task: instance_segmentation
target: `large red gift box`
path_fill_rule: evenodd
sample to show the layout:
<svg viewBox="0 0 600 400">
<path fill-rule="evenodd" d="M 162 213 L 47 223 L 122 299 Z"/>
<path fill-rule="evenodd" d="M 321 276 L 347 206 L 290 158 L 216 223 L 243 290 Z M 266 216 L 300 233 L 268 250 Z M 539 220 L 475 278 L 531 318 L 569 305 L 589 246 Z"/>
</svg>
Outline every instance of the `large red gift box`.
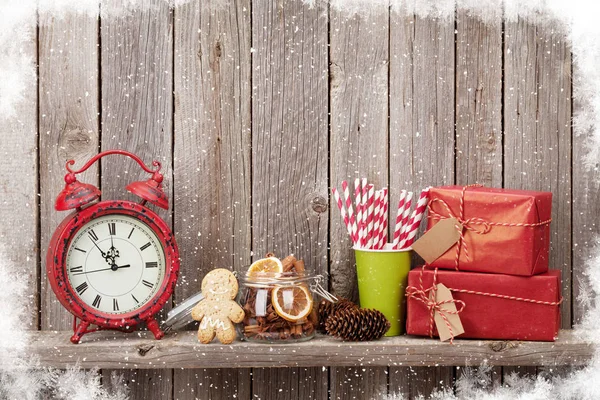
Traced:
<svg viewBox="0 0 600 400">
<path fill-rule="evenodd" d="M 454 300 L 464 301 L 464 308 L 458 313 L 465 332 L 459 338 L 547 341 L 554 341 L 557 336 L 560 325 L 560 316 L 559 305 L 561 298 L 560 284 L 561 278 L 559 270 L 551 270 L 546 273 L 530 277 L 437 270 L 437 283 L 442 283 L 451 290 Z M 432 288 L 435 271 L 419 267 L 410 271 L 408 276 L 407 299 L 407 319 L 406 330 L 409 335 L 430 336 L 430 307 L 418 298 L 418 294 L 410 295 L 417 290 L 425 290 L 426 295 L 430 293 L 427 289 Z M 434 323 L 433 335 L 438 336 Z M 506 296 L 511 298 L 502 298 L 497 296 Z"/>
<path fill-rule="evenodd" d="M 548 262 L 552 193 L 544 192 L 487 188 L 479 186 L 444 186 L 430 189 L 428 230 L 441 220 L 453 217 L 463 224 L 463 238 L 429 266 L 445 269 L 529 276 L 547 272 Z"/>
</svg>

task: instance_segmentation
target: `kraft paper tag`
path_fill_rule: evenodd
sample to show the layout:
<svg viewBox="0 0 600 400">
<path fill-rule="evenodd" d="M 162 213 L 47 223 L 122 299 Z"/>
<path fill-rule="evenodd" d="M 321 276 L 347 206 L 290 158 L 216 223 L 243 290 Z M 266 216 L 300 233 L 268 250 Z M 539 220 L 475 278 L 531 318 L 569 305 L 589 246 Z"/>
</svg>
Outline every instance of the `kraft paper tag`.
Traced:
<svg viewBox="0 0 600 400">
<path fill-rule="evenodd" d="M 440 308 L 443 310 L 448 322 L 451 325 L 452 333 L 448 328 L 444 319 L 438 312 L 434 312 L 434 319 L 439 336 L 442 342 L 450 339 L 464 333 L 464 329 L 461 322 L 459 315 L 450 313 L 451 312 L 456 313 L 457 309 L 454 302 L 449 302 L 440 305 Z M 441 284 L 437 284 L 436 297 L 436 303 L 453 299 L 451 292 L 446 286 L 440 283 Z"/>
<path fill-rule="evenodd" d="M 462 232 L 462 226 L 456 218 L 448 218 L 440 221 L 424 234 L 415 242 L 411 246 L 413 250 L 423 258 L 428 265 L 432 263 L 441 256 L 460 240 L 460 232 Z"/>
</svg>

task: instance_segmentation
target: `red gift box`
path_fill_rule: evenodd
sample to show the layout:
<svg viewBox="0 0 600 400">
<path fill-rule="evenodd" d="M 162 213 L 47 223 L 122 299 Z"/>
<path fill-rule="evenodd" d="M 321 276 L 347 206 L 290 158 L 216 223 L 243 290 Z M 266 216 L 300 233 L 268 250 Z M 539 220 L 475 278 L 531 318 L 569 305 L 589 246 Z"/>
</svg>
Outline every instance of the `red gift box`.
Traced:
<svg viewBox="0 0 600 400">
<path fill-rule="evenodd" d="M 560 305 L 561 299 L 560 286 L 561 276 L 559 270 L 551 270 L 546 273 L 530 277 L 437 270 L 436 283 L 442 283 L 449 288 L 459 310 L 458 315 L 465 331 L 459 338 L 543 341 L 554 341 L 557 336 L 560 325 Z M 438 336 L 435 324 L 430 325 L 432 309 L 436 306 L 430 301 L 427 305 L 424 300 L 429 299 L 434 278 L 435 270 L 419 268 L 410 271 L 408 276 L 407 297 L 407 319 L 406 330 L 408 335 L 429 336 L 431 327 L 433 336 Z"/>
<path fill-rule="evenodd" d="M 456 218 L 463 226 L 461 239 L 429 266 L 445 269 L 529 276 L 546 272 L 548 268 L 548 260 L 552 196 L 551 192 L 542 192 L 487 188 L 475 185 L 466 187 L 458 186 L 447 186 L 430 189 L 428 230 L 441 220 L 452 217 Z"/>
</svg>

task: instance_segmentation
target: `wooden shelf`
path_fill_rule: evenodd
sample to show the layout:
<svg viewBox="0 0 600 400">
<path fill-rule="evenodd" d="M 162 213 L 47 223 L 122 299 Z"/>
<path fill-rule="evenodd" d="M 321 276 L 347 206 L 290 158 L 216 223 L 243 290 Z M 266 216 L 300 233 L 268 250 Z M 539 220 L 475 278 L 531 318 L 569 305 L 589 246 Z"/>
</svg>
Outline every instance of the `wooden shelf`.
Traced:
<svg viewBox="0 0 600 400">
<path fill-rule="evenodd" d="M 477 340 L 456 340 L 454 345 L 427 338 L 420 338 L 403 336 L 383 339 L 379 341 L 355 343 L 342 342 L 329 337 L 320 336 L 308 342 L 292 344 L 264 344 L 236 342 L 231 345 L 216 343 L 205 345 L 198 342 L 195 332 L 188 331 L 171 334 L 158 342 L 145 332 L 128 334 L 104 332 L 86 335 L 81 344 L 74 345 L 69 342 L 71 332 L 45 332 L 33 332 L 29 352 L 39 358 L 41 365 L 62 368 L 77 362 L 84 368 L 154 369 L 159 368 L 286 367 L 335 366 L 453 366 L 478 365 L 485 361 L 492 365 L 504 366 L 513 365 L 530 366 L 583 365 L 591 359 L 594 348 L 593 344 L 577 339 L 572 331 L 561 331 L 558 342 L 487 341 Z M 11 366 L 10 360 L 2 359 L 1 367 Z"/>
</svg>

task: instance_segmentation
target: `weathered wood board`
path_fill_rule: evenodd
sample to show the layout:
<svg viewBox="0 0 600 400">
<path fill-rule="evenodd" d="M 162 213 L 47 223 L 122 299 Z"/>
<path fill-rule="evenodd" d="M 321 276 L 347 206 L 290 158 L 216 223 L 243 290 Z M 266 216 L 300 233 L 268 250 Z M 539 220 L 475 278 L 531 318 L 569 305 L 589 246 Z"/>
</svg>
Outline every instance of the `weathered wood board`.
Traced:
<svg viewBox="0 0 600 400">
<path fill-rule="evenodd" d="M 388 186 L 388 131 L 389 13 L 384 9 L 366 18 L 355 16 L 349 17 L 346 13 L 332 10 L 330 17 L 330 65 L 329 70 L 331 115 L 330 126 L 330 184 L 341 191 L 341 181 L 348 181 L 350 192 L 354 187 L 354 179 L 366 177 L 377 190 Z M 337 208 L 332 200 L 334 211 L 330 213 L 330 272 L 332 293 L 359 302 L 354 264 L 354 256 L 346 228 L 339 216 Z M 358 369 L 332 368 L 330 372 L 331 397 L 336 399 L 355 398 L 373 399 L 377 396 L 385 394 L 380 387 L 387 387 L 387 368 L 368 368 Z M 354 379 L 358 375 L 362 378 Z"/>
<path fill-rule="evenodd" d="M 26 86 L 24 96 L 14 109 L 14 115 L 0 115 L 0 172 L 0 217 L 3 221 L 0 225 L 0 251 L 3 257 L 4 271 L 17 276 L 24 276 L 26 286 L 23 292 L 28 313 L 22 316 L 25 329 L 35 330 L 39 329 L 40 318 L 39 309 L 40 294 L 38 290 L 40 281 L 45 274 L 39 270 L 39 226 L 40 222 L 38 189 L 39 179 L 38 150 L 38 112 L 37 81 L 33 80 L 30 84 Z M 35 29 L 27 33 L 31 39 L 20 47 L 21 55 L 24 59 L 37 60 L 37 39 Z M 36 23 L 33 15 L 27 23 L 33 27 Z M 34 73 L 34 65 L 27 72 L 31 78 Z M 4 276 L 4 279 L 12 279 L 12 275 Z"/>
<path fill-rule="evenodd" d="M 392 13 L 390 29 L 390 136 L 389 146 L 391 210 L 395 210 L 402 189 L 413 191 L 416 199 L 423 187 L 455 183 L 455 156 L 454 152 L 455 110 L 454 104 L 455 98 L 455 46 L 454 21 L 437 21 Z M 452 367 L 429 369 L 419 367 L 409 370 L 405 367 L 392 367 L 389 372 L 391 378 L 390 387 L 406 393 L 412 398 L 419 393 L 427 396 L 435 389 L 444 383 L 452 382 L 454 374 Z M 410 379 L 410 385 L 404 380 L 399 377 Z"/>
<path fill-rule="evenodd" d="M 183 268 L 175 295 L 176 303 L 200 291 L 201 278 L 213 268 L 227 268 L 242 272 L 251 261 L 251 214 L 250 207 L 251 185 L 251 158 L 250 45 L 250 1 L 231 2 L 227 8 L 214 8 L 209 4 L 191 3 L 175 8 L 175 83 L 174 184 L 177 189 L 174 197 L 175 227 Z M 202 396 L 208 391 L 209 398 L 250 398 L 251 378 L 250 369 L 196 370 L 175 369 L 174 374 L 174 392 L 176 397 Z"/>
<path fill-rule="evenodd" d="M 481 184 L 490 187 L 503 187 L 503 154 L 502 107 L 503 51 L 502 10 L 498 9 L 494 13 L 490 12 L 489 18 L 485 23 L 473 16 L 466 10 L 459 9 L 457 13 L 456 34 L 456 152 L 456 183 L 460 185 Z M 494 367 L 491 372 L 493 380 L 502 376 L 501 367 Z M 461 370 L 455 370 L 455 377 L 460 378 Z"/>
<path fill-rule="evenodd" d="M 146 8 L 103 20 L 101 30 L 101 151 L 123 147 L 136 154 L 149 166 L 154 159 L 162 163 L 161 172 L 164 176 L 163 189 L 167 195 L 171 209 L 165 210 L 151 206 L 168 225 L 173 226 L 172 130 L 173 112 L 172 96 L 173 90 L 173 15 L 167 4 L 159 0 L 154 0 Z M 150 177 L 132 159 L 114 155 L 101 161 L 101 188 L 104 199 L 126 199 L 139 202 L 139 198 L 125 191 L 125 185 L 138 180 L 146 180 Z M 124 377 L 131 390 L 132 399 L 172 399 L 172 371 L 164 369 L 141 374 L 136 371 L 125 371 Z M 104 378 L 110 376 L 112 370 L 102 370 Z M 109 7 L 117 5 L 118 1 L 107 2 Z"/>
<path fill-rule="evenodd" d="M 66 332 L 33 331 L 32 352 L 38 355 L 42 366 L 55 365 L 62 368 L 77 359 L 84 368 L 96 366 L 121 369 L 153 369 L 159 371 L 163 368 L 222 368 L 228 366 L 234 368 L 260 368 L 259 372 L 255 369 L 253 375 L 254 379 L 262 383 L 267 374 L 273 374 L 278 378 L 268 382 L 272 387 L 252 385 L 254 391 L 281 390 L 283 396 L 290 397 L 291 393 L 285 393 L 284 382 L 292 388 L 298 385 L 290 377 L 288 367 L 307 379 L 312 370 L 330 366 L 353 367 L 353 371 L 369 370 L 370 379 L 379 384 L 384 379 L 373 374 L 370 367 L 403 366 L 407 371 L 394 367 L 389 381 L 409 380 L 412 386 L 426 388 L 413 376 L 427 376 L 422 372 L 432 368 L 452 366 L 475 366 L 487 361 L 489 365 L 507 366 L 516 365 L 531 366 L 542 365 L 546 366 L 585 365 L 594 355 L 595 343 L 584 341 L 570 330 L 562 330 L 556 342 L 493 341 L 456 339 L 452 346 L 434 339 L 404 336 L 384 338 L 379 341 L 343 343 L 337 339 L 322 335 L 305 342 L 273 345 L 267 348 L 261 343 L 238 342 L 228 345 L 223 345 L 217 342 L 206 345 L 198 343 L 195 332 L 185 331 L 167 336 L 161 341 L 148 340 L 153 336 L 147 332 L 132 335 L 116 332 L 106 332 L 85 336 L 81 344 L 76 346 L 70 344 Z M 315 382 L 307 390 L 315 396 L 321 393 L 320 385 L 327 387 L 327 379 L 323 380 L 318 376 L 313 376 Z M 435 374 L 448 377 L 447 370 L 452 372 L 452 368 L 443 368 Z M 1 362 L 11 363 L 7 358 Z"/>
<path fill-rule="evenodd" d="M 252 248 L 255 260 L 270 252 L 283 257 L 291 253 L 304 260 L 309 270 L 317 275 L 328 271 L 328 225 L 329 211 L 327 206 L 328 190 L 327 184 L 328 170 L 328 29 L 327 19 L 318 8 L 310 8 L 297 0 L 255 0 L 252 4 L 252 46 L 254 50 L 252 61 Z M 318 368 L 278 370 L 266 368 L 253 371 L 252 395 L 261 398 L 300 398 L 327 399 L 327 369 Z"/>
<path fill-rule="evenodd" d="M 494 17 L 484 23 L 464 10 L 459 9 L 457 16 L 456 62 L 456 184 L 465 185 L 478 183 L 486 186 L 502 187 L 503 181 L 502 84 L 503 50 L 502 13 L 499 8 Z"/>
<path fill-rule="evenodd" d="M 563 328 L 571 328 L 571 287 L 572 249 L 571 236 L 565 233 L 571 232 L 571 199 L 572 195 L 571 174 L 571 99 L 570 54 L 564 39 L 558 33 L 521 21 L 506 23 L 504 46 L 504 149 L 504 185 L 509 188 L 551 191 L 553 195 L 553 206 L 551 230 L 550 268 L 562 270 L 562 293 L 564 300 L 561 306 L 561 319 Z M 536 367 L 505 369 L 504 376 L 513 373 L 536 376 Z"/>
<path fill-rule="evenodd" d="M 564 39 L 557 33 L 544 30 L 523 21 L 507 23 L 505 29 L 504 74 L 504 185 L 509 188 L 551 191 L 553 195 L 553 206 L 551 230 L 550 268 L 562 270 L 562 294 L 565 300 L 561 307 L 562 327 L 571 328 L 571 236 L 565 233 L 571 232 L 571 198 L 572 194 L 571 177 L 571 99 L 570 54 Z"/>
<path fill-rule="evenodd" d="M 580 323 L 590 304 L 589 289 L 590 282 L 583 273 L 593 256 L 592 249 L 599 245 L 600 225 L 597 220 L 600 213 L 600 181 L 598 177 L 599 162 L 595 161 L 590 167 L 586 161 L 592 133 L 588 131 L 578 135 L 573 135 L 573 163 L 572 220 L 572 266 L 573 278 L 571 283 L 572 289 L 572 296 L 573 324 Z M 573 78 L 577 85 L 586 86 L 585 78 L 576 66 L 573 66 Z M 573 107 L 576 111 L 582 112 L 582 105 L 574 100 Z"/>
<path fill-rule="evenodd" d="M 50 15 L 41 14 L 39 33 L 39 124 L 40 224 L 41 238 L 40 242 L 41 274 L 41 329 L 62 330 L 71 328 L 73 318 L 59 303 L 47 282 L 45 260 L 47 248 L 52 235 L 57 226 L 70 212 L 56 212 L 54 206 L 56 197 L 64 187 L 65 164 L 67 160 L 74 159 L 78 168 L 99 150 L 99 95 L 98 46 L 99 22 L 95 18 L 70 15 L 60 19 L 56 19 Z M 95 185 L 99 185 L 98 170 L 96 165 L 77 177 L 80 181 Z"/>
</svg>

